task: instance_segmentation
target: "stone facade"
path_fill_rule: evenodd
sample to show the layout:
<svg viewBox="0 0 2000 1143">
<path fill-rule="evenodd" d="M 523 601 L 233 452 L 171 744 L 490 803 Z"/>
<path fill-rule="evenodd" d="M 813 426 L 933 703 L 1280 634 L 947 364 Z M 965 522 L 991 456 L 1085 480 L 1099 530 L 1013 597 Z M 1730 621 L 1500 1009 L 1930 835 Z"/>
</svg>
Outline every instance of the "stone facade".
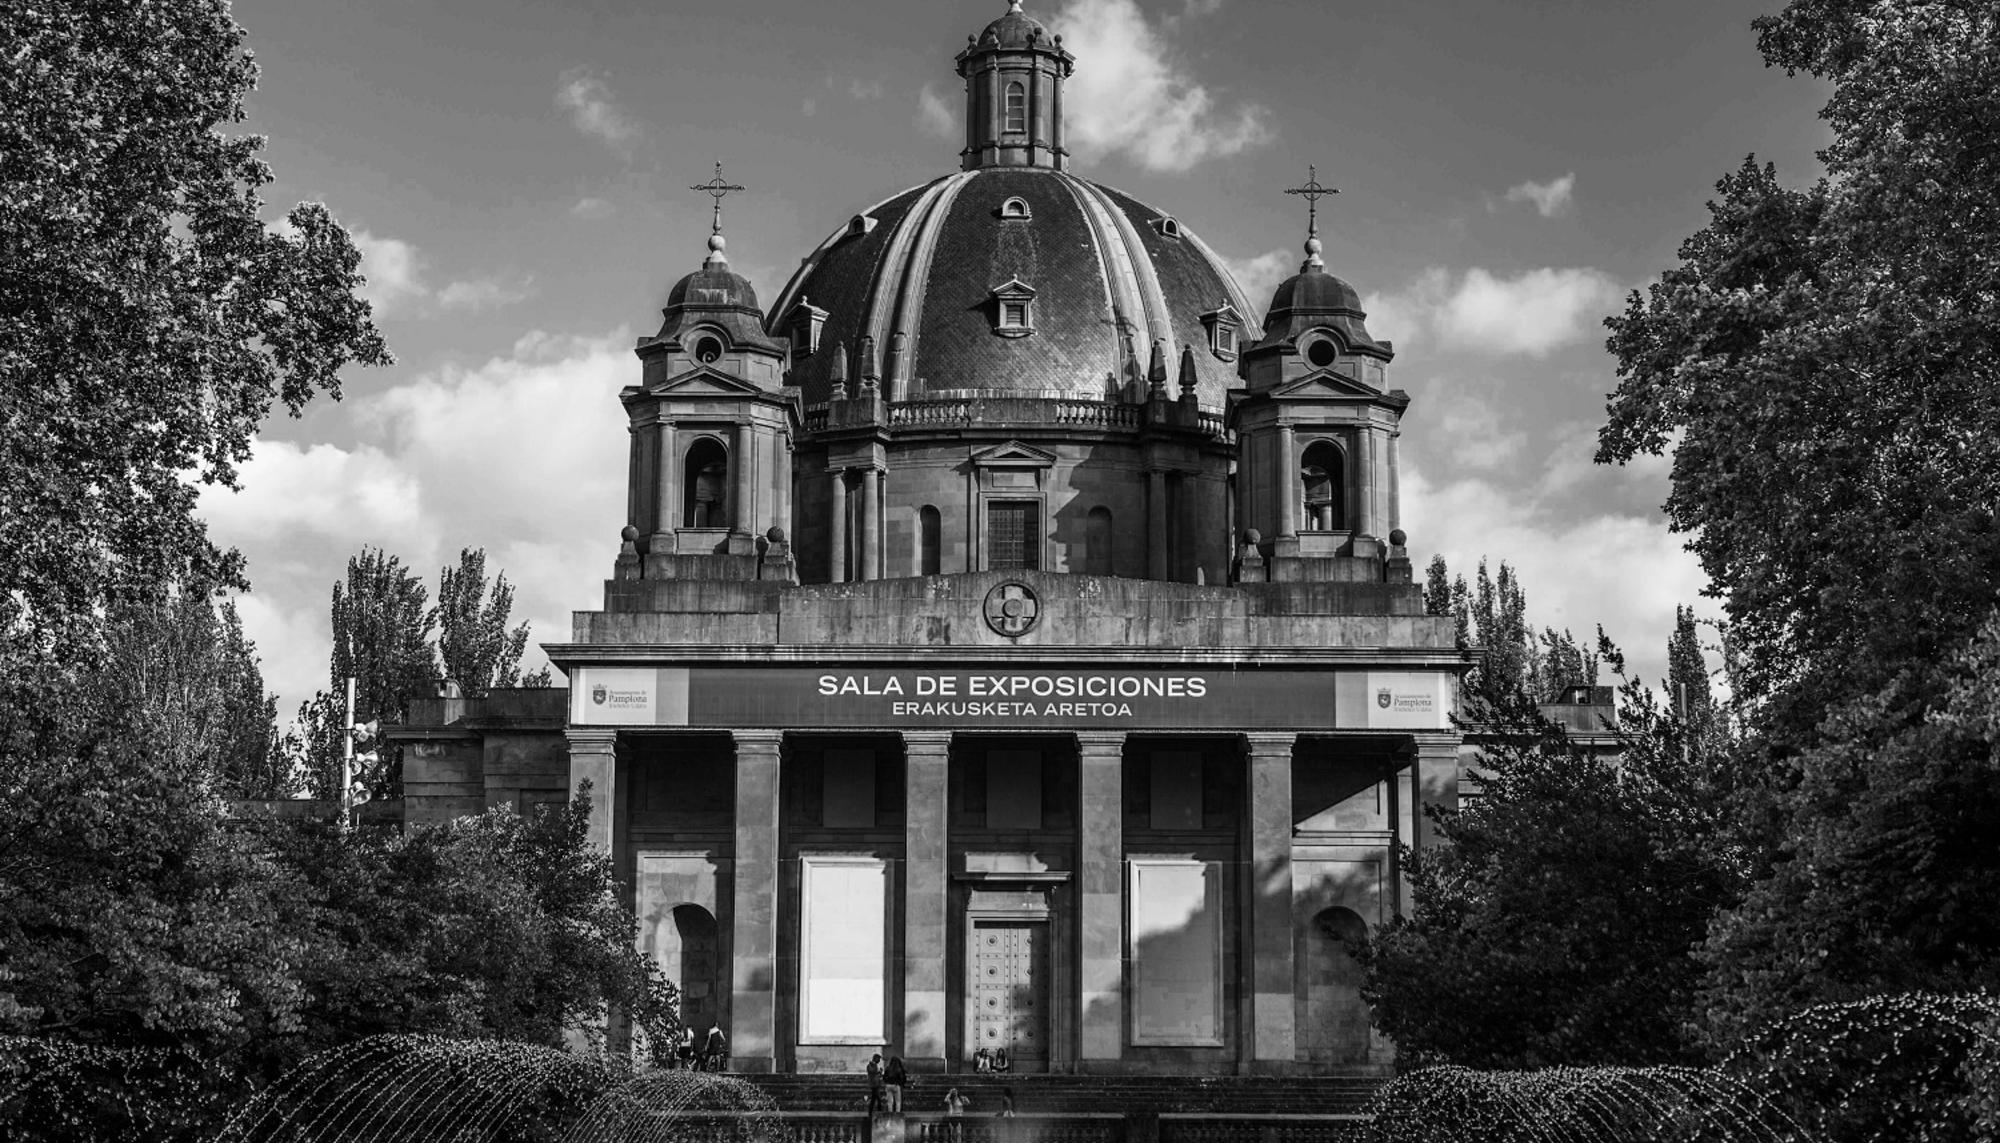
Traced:
<svg viewBox="0 0 2000 1143">
<path fill-rule="evenodd" d="M 545 645 L 569 688 L 420 706 L 404 738 L 410 821 L 591 790 L 593 838 L 613 855 L 650 951 L 682 988 L 690 1019 L 722 1021 L 742 1071 L 853 1071 L 878 1050 L 930 1072 L 971 1070 L 996 1049 L 1019 1071 L 1248 1075 L 1387 1066 L 1389 1049 L 1370 1028 L 1347 945 L 1406 906 L 1398 849 L 1432 843 L 1421 807 L 1458 798 L 1460 740 L 1449 720 L 1462 661 L 1449 618 L 1425 615 L 1398 517 L 1397 441 L 1409 397 L 1387 386 L 1392 347 L 1369 336 L 1354 288 L 1327 272 L 1313 237 L 1302 270 L 1260 312 L 1180 219 L 1070 174 L 1061 127 L 1063 80 L 1081 65 L 1016 4 L 956 57 L 968 96 L 963 169 L 850 216 L 762 311 L 752 284 L 729 270 L 719 227 L 702 268 L 677 283 L 623 400 L 631 422 L 628 517 L 599 609 L 577 612 L 569 640 Z"/>
</svg>

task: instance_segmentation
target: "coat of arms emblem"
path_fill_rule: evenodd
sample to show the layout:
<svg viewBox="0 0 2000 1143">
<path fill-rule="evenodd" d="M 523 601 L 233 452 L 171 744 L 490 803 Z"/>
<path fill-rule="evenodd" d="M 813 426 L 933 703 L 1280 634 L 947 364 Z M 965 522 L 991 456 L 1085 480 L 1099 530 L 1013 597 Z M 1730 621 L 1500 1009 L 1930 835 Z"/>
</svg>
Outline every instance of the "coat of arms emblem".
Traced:
<svg viewBox="0 0 2000 1143">
<path fill-rule="evenodd" d="M 594 686 L 591 693 L 592 702 L 596 705 L 604 705 L 607 700 L 608 694 L 608 690 L 606 686 L 600 683 Z"/>
<path fill-rule="evenodd" d="M 1025 634 L 1035 626 L 1039 618 L 1039 601 L 1034 591 L 1024 583 L 1010 581 L 995 586 L 987 595 L 984 606 L 984 616 L 990 628 L 998 634 L 1011 638 Z"/>
<path fill-rule="evenodd" d="M 1390 708 L 1392 704 L 1392 696 L 1391 691 L 1387 688 L 1382 688 L 1377 691 L 1376 698 L 1376 704 L 1378 708 L 1386 710 Z"/>
</svg>

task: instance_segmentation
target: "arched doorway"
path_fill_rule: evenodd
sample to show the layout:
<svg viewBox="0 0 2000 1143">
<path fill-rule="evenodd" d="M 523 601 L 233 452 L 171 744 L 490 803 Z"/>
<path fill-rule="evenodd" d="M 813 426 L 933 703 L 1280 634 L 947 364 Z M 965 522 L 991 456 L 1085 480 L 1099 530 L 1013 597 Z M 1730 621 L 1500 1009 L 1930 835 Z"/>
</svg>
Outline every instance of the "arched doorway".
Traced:
<svg viewBox="0 0 2000 1143">
<path fill-rule="evenodd" d="M 1339 448 L 1330 441 L 1320 440 L 1307 447 L 1301 459 L 1302 529 L 1310 531 L 1337 531 L 1346 528 L 1345 517 L 1344 458 Z"/>
<path fill-rule="evenodd" d="M 1368 1063 L 1370 1040 L 1370 1013 L 1359 992 L 1364 973 L 1348 948 L 1368 938 L 1366 922 L 1353 910 L 1336 906 L 1321 911 L 1312 920 L 1305 935 L 1305 1015 L 1299 1034 L 1311 1063 L 1331 1065 Z"/>
<path fill-rule="evenodd" d="M 728 457 L 722 445 L 712 438 L 704 437 L 694 443 L 685 454 L 683 480 L 683 528 L 714 528 L 727 526 L 729 519 L 727 507 Z"/>
<path fill-rule="evenodd" d="M 719 1001 L 721 994 L 716 920 L 704 907 L 683 903 L 672 910 L 670 922 L 659 925 L 655 935 L 654 952 L 662 971 L 679 991 L 682 1017 L 687 1026 L 701 1030 L 720 1015 Z"/>
</svg>

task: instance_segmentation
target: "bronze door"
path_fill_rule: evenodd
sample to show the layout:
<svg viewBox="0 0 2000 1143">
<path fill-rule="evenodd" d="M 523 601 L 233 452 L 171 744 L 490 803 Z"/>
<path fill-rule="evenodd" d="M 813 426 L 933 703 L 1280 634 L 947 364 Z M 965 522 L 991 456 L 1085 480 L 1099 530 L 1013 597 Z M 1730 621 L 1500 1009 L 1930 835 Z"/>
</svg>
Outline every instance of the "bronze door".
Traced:
<svg viewBox="0 0 2000 1143">
<path fill-rule="evenodd" d="M 1009 921 L 979 923 L 975 926 L 972 959 L 973 1044 L 968 1051 L 1003 1049 L 1013 1070 L 1042 1072 L 1047 1067 L 1048 1003 L 1048 927 L 1046 923 Z"/>
</svg>

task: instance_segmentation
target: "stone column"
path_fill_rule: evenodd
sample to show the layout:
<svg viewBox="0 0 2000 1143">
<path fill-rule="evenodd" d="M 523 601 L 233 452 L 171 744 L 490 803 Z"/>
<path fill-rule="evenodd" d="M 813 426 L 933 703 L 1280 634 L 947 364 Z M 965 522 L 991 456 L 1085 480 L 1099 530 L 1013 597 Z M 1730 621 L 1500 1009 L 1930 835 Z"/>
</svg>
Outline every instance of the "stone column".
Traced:
<svg viewBox="0 0 2000 1143">
<path fill-rule="evenodd" d="M 1388 523 L 1391 530 L 1400 529 L 1399 444 L 1400 431 L 1393 428 L 1388 435 L 1388 459 L 1387 463 L 1388 501 Z"/>
<path fill-rule="evenodd" d="M 671 541 L 677 522 L 678 512 L 676 446 L 676 431 L 673 422 L 662 420 L 658 425 L 655 451 L 657 456 L 655 510 L 653 524 L 654 542 L 652 549 L 655 553 L 672 551 Z"/>
<path fill-rule="evenodd" d="M 1167 473 L 1156 467 L 1148 472 L 1148 578 L 1155 580 L 1166 580 L 1170 578 L 1170 570 L 1167 528 Z"/>
<path fill-rule="evenodd" d="M 642 439 L 638 425 L 629 425 L 628 430 L 629 441 L 628 454 L 628 498 L 627 523 L 637 529 L 645 523 L 640 518 L 641 490 L 641 455 Z"/>
<path fill-rule="evenodd" d="M 780 763 L 782 731 L 735 731 L 736 757 L 731 959 L 733 970 L 729 1036 L 733 1070 L 766 1073 L 774 1070 L 776 1054 L 775 1030 L 779 865 Z"/>
<path fill-rule="evenodd" d="M 902 946 L 904 1014 L 901 1041 L 906 1064 L 914 1070 L 942 1072 L 946 1065 L 948 928 L 947 813 L 950 732 L 906 732 L 902 735 L 905 753 L 906 818 L 903 889 L 904 927 Z"/>
<path fill-rule="evenodd" d="M 601 852 L 610 853 L 613 845 L 616 796 L 616 729 L 573 728 L 566 731 L 569 753 L 569 790 L 573 800 L 586 780 L 590 785 L 590 807 L 589 836 L 591 844 Z"/>
<path fill-rule="evenodd" d="M 1052 61 L 1051 136 L 1051 165 L 1057 170 L 1065 169 L 1066 161 L 1062 154 L 1063 142 L 1063 114 L 1062 101 L 1063 79 L 1061 61 Z"/>
<path fill-rule="evenodd" d="M 1124 1040 L 1124 943 L 1123 936 L 1124 872 L 1122 834 L 1122 759 L 1125 737 L 1122 733 L 1078 733 L 1079 785 L 1078 796 L 1079 818 L 1078 905 L 1080 1071 L 1089 1071 L 1095 1063 L 1119 1060 Z"/>
<path fill-rule="evenodd" d="M 1246 946 L 1251 952 L 1251 1003 L 1242 1007 L 1248 1018 L 1249 1058 L 1256 1064 L 1291 1064 L 1296 1054 L 1295 1028 L 1292 839 L 1293 827 L 1292 774 L 1294 734 L 1256 733 L 1244 736 L 1247 754 L 1248 828 L 1245 835 L 1252 896 L 1244 911 L 1249 931 Z"/>
<path fill-rule="evenodd" d="M 870 581 L 880 579 L 880 523 L 880 473 L 872 464 L 862 471 L 860 558 L 860 579 Z"/>
<path fill-rule="evenodd" d="M 840 583 L 846 581 L 847 517 L 848 512 L 846 478 L 844 470 L 835 469 L 831 474 L 830 487 L 829 541 L 829 582 Z"/>
<path fill-rule="evenodd" d="M 1359 458 L 1356 465 L 1357 487 L 1354 497 L 1357 511 L 1351 530 L 1358 535 L 1381 536 L 1386 530 L 1378 527 L 1376 486 L 1377 474 L 1377 439 L 1374 427 L 1363 425 L 1357 435 Z"/>
<path fill-rule="evenodd" d="M 736 427 L 734 466 L 734 490 L 730 516 L 730 528 L 731 532 L 756 534 L 756 506 L 754 481 L 756 433 L 753 424 L 740 424 Z"/>
<path fill-rule="evenodd" d="M 1275 490 L 1278 496 L 1278 538 L 1296 538 L 1297 531 L 1295 519 L 1300 499 L 1299 483 L 1300 477 L 1295 453 L 1294 428 L 1289 422 L 1281 422 L 1278 426 L 1278 479 Z"/>
<path fill-rule="evenodd" d="M 1414 812 L 1415 850 L 1419 853 L 1438 843 L 1435 826 L 1423 813 L 1423 806 L 1437 805 L 1456 810 L 1458 803 L 1458 744 L 1454 736 L 1442 733 L 1417 735 L 1417 805 Z"/>
</svg>

